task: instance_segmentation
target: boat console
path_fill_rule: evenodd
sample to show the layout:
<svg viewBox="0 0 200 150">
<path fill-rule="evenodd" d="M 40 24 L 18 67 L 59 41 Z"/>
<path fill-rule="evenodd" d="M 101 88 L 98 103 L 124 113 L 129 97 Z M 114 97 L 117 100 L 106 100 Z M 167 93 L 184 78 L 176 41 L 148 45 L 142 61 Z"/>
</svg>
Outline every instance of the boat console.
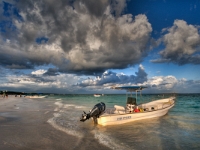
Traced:
<svg viewBox="0 0 200 150">
<path fill-rule="evenodd" d="M 127 112 L 131 113 L 132 112 L 134 111 L 136 104 L 137 106 L 136 102 L 136 98 L 132 97 L 128 97 L 127 100 L 126 106 Z"/>
</svg>

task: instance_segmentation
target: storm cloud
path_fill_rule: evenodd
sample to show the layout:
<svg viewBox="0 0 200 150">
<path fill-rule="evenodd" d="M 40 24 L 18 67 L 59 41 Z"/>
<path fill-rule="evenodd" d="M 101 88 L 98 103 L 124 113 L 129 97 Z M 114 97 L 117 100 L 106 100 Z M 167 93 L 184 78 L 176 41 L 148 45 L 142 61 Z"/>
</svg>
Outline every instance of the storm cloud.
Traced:
<svg viewBox="0 0 200 150">
<path fill-rule="evenodd" d="M 136 75 L 126 75 L 122 73 L 116 73 L 111 71 L 107 71 L 102 74 L 102 76 L 94 78 L 95 79 L 89 78 L 83 81 L 77 85 L 80 86 L 84 87 L 89 86 L 108 86 L 120 84 L 137 84 L 141 84 L 147 81 L 147 74 L 144 69 L 142 65 L 140 65 L 138 69 L 138 72 L 135 72 Z"/>
<path fill-rule="evenodd" d="M 9 11 L 9 16 L 1 16 L 7 20 L 12 27 L 5 28 L 6 32 L 0 36 L 0 65 L 7 68 L 16 69 L 25 69 L 50 64 L 57 68 L 58 72 L 66 72 L 88 74 L 101 73 L 108 69 L 119 69 L 138 64 L 146 57 L 149 51 L 148 47 L 148 43 L 150 39 L 152 28 L 146 16 L 141 14 L 134 17 L 130 14 L 123 14 L 123 11 L 126 5 L 126 1 L 112 0 L 99 0 L 99 1 L 83 0 L 69 1 L 63 0 L 58 1 L 48 0 L 22 1 L 24 0 L 14 3 L 2 2 L 1 9 L 4 13 Z M 9 10 L 2 7 L 6 5 L 11 5 Z M 10 16 L 14 16 L 11 20 Z"/>
</svg>

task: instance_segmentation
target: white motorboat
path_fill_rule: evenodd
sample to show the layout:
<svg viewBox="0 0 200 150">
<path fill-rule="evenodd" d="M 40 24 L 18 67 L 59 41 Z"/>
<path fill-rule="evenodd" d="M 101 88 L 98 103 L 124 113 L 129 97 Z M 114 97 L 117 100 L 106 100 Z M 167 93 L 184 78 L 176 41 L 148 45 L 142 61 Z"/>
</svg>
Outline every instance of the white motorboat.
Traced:
<svg viewBox="0 0 200 150">
<path fill-rule="evenodd" d="M 87 115 L 84 111 L 84 113 L 81 118 L 80 121 L 84 121 L 90 118 L 91 116 L 93 119 L 95 124 L 98 124 L 103 126 L 112 125 L 116 125 L 144 119 L 158 117 L 162 116 L 168 113 L 169 109 L 171 109 L 175 104 L 175 97 L 164 98 L 162 99 L 156 100 L 146 103 L 141 104 L 137 104 L 137 92 L 141 92 L 146 87 L 140 86 L 128 86 L 124 87 L 112 87 L 112 89 L 128 90 L 127 91 L 127 92 L 131 92 L 131 96 L 133 91 L 134 92 L 136 93 L 136 98 L 132 97 L 127 97 L 127 100 L 126 107 L 115 105 L 114 104 L 114 109 L 105 109 L 105 104 L 103 103 L 102 102 L 94 106 L 94 107 Z"/>
<path fill-rule="evenodd" d="M 43 98 L 48 97 L 46 95 L 42 96 L 43 95 L 34 95 L 30 96 L 24 96 L 27 98 Z"/>
<path fill-rule="evenodd" d="M 100 94 L 94 94 L 94 97 L 100 97 L 102 95 Z"/>
</svg>

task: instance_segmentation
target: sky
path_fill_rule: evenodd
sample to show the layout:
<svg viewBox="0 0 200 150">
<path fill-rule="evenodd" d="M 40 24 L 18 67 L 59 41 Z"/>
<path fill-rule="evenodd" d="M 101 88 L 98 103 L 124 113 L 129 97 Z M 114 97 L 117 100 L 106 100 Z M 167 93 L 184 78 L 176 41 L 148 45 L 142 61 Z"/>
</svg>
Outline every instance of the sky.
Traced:
<svg viewBox="0 0 200 150">
<path fill-rule="evenodd" d="M 150 93 L 200 93 L 200 4 L 200 0 L 99 0 L 97 1 L 91 0 L 0 0 L 0 90 L 27 92 L 70 94 L 88 94 L 101 93 L 105 94 L 120 93 L 120 92 L 109 88 L 115 86 L 145 86 L 149 87 L 143 92 Z"/>
</svg>

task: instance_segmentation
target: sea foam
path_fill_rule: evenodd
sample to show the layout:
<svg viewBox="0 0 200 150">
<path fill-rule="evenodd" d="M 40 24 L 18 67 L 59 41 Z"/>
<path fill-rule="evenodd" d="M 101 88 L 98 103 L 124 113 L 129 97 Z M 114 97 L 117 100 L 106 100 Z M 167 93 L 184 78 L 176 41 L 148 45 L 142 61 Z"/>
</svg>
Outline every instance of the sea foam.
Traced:
<svg viewBox="0 0 200 150">
<path fill-rule="evenodd" d="M 117 141 L 104 133 L 99 132 L 101 131 L 95 130 L 94 129 L 93 133 L 95 137 L 99 142 L 100 143 L 106 146 L 107 147 L 108 147 L 112 149 L 128 150 L 131 150 L 128 146 L 117 144 L 121 142 Z"/>
<path fill-rule="evenodd" d="M 75 126 L 72 122 L 72 125 L 69 121 L 67 124 L 65 118 L 61 118 L 64 117 L 60 114 L 62 113 L 66 113 L 66 109 L 71 107 L 75 107 L 75 105 L 71 104 L 64 104 L 60 101 L 58 101 L 54 103 L 56 106 L 57 107 L 53 110 L 58 112 L 60 113 L 53 113 L 53 117 L 48 120 L 47 122 L 51 125 L 56 129 L 64 132 L 70 135 L 75 136 L 79 138 L 82 138 L 83 136 L 83 134 L 75 128 Z M 73 121 L 73 118 L 70 118 L 71 121 Z M 66 126 L 68 127 L 65 127 Z"/>
<path fill-rule="evenodd" d="M 58 101 L 63 100 L 61 99 L 55 99 Z"/>
<path fill-rule="evenodd" d="M 47 122 L 51 125 L 56 129 L 66 133 L 70 135 L 75 136 L 79 138 L 82 138 L 83 136 L 83 134 L 79 132 L 74 130 L 70 130 L 57 124 L 54 117 L 52 118 L 50 118 Z"/>
</svg>

